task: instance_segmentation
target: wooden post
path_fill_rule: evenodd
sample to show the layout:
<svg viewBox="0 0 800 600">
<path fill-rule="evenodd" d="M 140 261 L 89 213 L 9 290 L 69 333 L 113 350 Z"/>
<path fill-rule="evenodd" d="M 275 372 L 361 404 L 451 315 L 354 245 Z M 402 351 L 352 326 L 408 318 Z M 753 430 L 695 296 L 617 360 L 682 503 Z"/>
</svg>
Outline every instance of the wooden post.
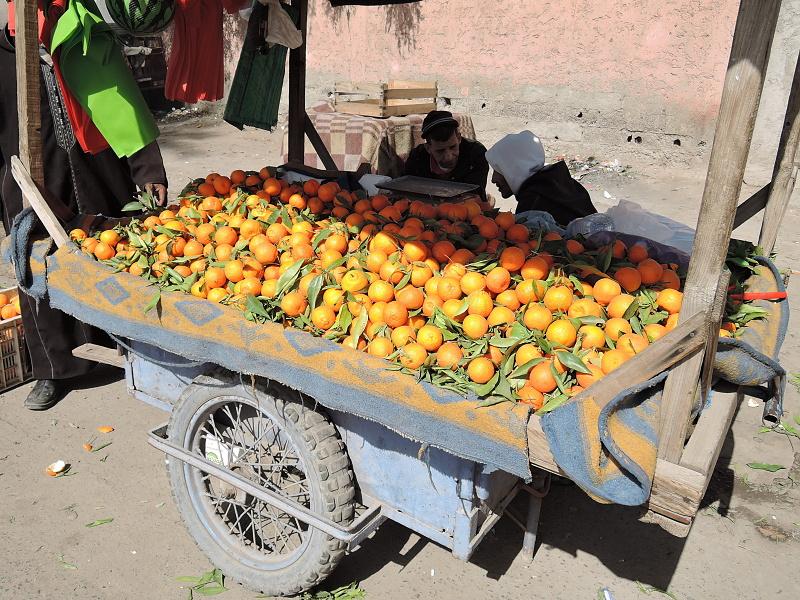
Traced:
<svg viewBox="0 0 800 600">
<path fill-rule="evenodd" d="M 788 101 L 774 169 L 772 184 L 763 219 L 759 240 L 759 244 L 767 256 L 773 250 L 781 223 L 794 188 L 797 174 L 797 152 L 800 135 L 800 58 L 799 55 L 796 65 Z"/>
<path fill-rule="evenodd" d="M 689 266 L 680 321 L 686 320 L 700 312 L 707 312 L 709 318 L 724 265 L 765 75 L 772 41 L 781 4 L 780 0 L 742 0 L 738 14 L 701 207 L 692 257 Z M 671 372 L 665 384 L 660 431 L 659 457 L 677 463 L 681 457 L 688 425 L 688 421 L 699 380 L 704 353 L 697 353 Z"/>
<path fill-rule="evenodd" d="M 304 163 L 305 122 L 306 116 L 305 108 L 306 56 L 308 0 L 295 0 L 291 3 L 297 6 L 299 13 L 299 23 L 298 27 L 303 37 L 303 42 L 298 48 L 290 50 L 289 63 L 289 77 L 288 162 Z"/>
<path fill-rule="evenodd" d="M 42 154 L 40 68 L 38 34 L 37 2 L 31 0 L 15 1 L 16 33 L 15 41 L 18 119 L 19 135 L 19 157 L 37 185 L 44 189 L 44 175 Z M 23 205 L 28 206 L 27 199 L 23 195 Z"/>
</svg>

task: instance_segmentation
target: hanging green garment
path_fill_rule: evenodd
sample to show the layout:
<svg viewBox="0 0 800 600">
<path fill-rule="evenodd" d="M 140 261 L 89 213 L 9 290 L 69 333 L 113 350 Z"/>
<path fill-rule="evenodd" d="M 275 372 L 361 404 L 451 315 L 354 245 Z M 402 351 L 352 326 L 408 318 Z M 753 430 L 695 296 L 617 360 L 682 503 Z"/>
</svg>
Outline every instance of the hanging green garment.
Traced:
<svg viewBox="0 0 800 600">
<path fill-rule="evenodd" d="M 260 3 L 256 3 L 251 14 L 246 35 L 224 113 L 224 120 L 240 129 L 247 125 L 271 131 L 277 125 L 279 108 L 284 76 L 287 51 L 286 46 L 276 45 L 269 46 L 265 39 L 265 31 L 268 9 Z M 280 3 L 296 24 L 298 20 L 297 8 Z"/>
<path fill-rule="evenodd" d="M 70 0 L 68 7 L 55 26 L 52 37 L 52 54 L 61 49 L 58 58 L 65 83 L 118 156 L 125 157 L 132 155 L 154 141 L 160 135 L 155 121 L 125 61 L 122 53 L 110 28 L 102 19 L 96 6 L 92 0 Z"/>
</svg>

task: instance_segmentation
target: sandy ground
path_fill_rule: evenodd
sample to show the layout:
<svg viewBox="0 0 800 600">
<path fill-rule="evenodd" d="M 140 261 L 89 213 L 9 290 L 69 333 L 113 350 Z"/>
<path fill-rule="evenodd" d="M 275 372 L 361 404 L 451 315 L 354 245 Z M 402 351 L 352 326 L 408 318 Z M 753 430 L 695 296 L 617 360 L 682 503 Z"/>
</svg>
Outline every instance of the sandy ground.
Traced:
<svg viewBox="0 0 800 600">
<path fill-rule="evenodd" d="M 468 564 L 453 558 L 448 551 L 396 524 L 386 524 L 354 554 L 348 556 L 324 586 L 325 590 L 359 580 L 370 598 L 520 598 L 593 599 L 604 586 L 619 600 L 658 598 L 662 589 L 678 600 L 796 598 L 797 580 L 796 565 L 800 563 L 800 459 L 787 436 L 759 433 L 761 410 L 744 403 L 740 408 L 704 504 L 688 539 L 676 539 L 657 527 L 636 522 L 636 510 L 596 504 L 574 486 L 556 484 L 543 505 L 538 551 L 531 565 L 519 557 L 522 534 L 507 517 L 500 522 Z M 89 379 L 46 414 L 29 412 L 21 406 L 31 384 L 0 394 L 0 599 L 54 599 L 187 598 L 177 576 L 198 575 L 212 568 L 186 532 L 171 499 L 162 456 L 146 444 L 146 431 L 167 420 L 167 414 L 130 398 L 118 372 L 110 369 Z M 279 163 L 280 134 L 240 133 L 216 122 L 199 120 L 166 125 L 162 141 L 172 189 L 177 192 L 188 179 L 213 170 L 222 172 Z M 704 172 L 665 172 L 652 165 L 639 165 L 627 173 L 591 175 L 583 180 L 599 204 L 611 204 L 605 193 L 637 202 L 692 226 L 697 218 Z M 800 250 L 797 234 L 800 212 L 795 196 L 778 243 L 779 267 L 797 269 Z M 800 371 L 800 355 L 795 318 L 783 348 L 782 362 L 789 372 Z M 91 455 L 80 448 L 102 423 L 116 426 L 116 431 L 100 438 L 113 444 Z M 56 479 L 45 477 L 43 468 L 58 457 L 73 464 L 72 476 Z M 747 469 L 747 462 L 766 462 L 795 467 L 775 474 Z M 258 597 L 231 581 L 224 597 L 230 600 Z M 800 415 L 799 395 L 790 385 L 786 406 L 788 416 Z M 798 309 L 799 278 L 790 284 L 791 308 Z M 751 223 L 736 234 L 751 239 L 757 235 L 758 226 Z M 742 194 L 749 194 L 765 181 L 754 176 Z M 106 517 L 114 521 L 93 529 L 84 525 Z M 511 508 L 521 515 L 525 507 L 517 503 Z"/>
</svg>

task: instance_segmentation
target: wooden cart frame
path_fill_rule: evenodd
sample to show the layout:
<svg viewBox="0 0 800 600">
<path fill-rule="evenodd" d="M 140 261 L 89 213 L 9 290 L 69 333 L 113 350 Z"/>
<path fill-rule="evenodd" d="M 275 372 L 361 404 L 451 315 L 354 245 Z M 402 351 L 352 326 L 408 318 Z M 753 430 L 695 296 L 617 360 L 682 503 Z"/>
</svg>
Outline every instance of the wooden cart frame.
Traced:
<svg viewBox="0 0 800 600">
<path fill-rule="evenodd" d="M 797 171 L 797 150 L 800 137 L 800 63 L 796 66 L 771 182 L 737 207 L 772 43 L 781 4 L 781 0 L 742 0 L 739 8 L 698 222 L 694 250 L 690 261 L 680 322 L 675 330 L 583 393 L 609 400 L 620 391 L 669 369 L 664 391 L 657 467 L 646 519 L 655 522 L 676 535 L 686 536 L 707 488 L 725 438 L 742 396 L 740 390 L 715 395 L 715 402 L 700 417 L 687 443 L 692 405 L 697 395 L 706 396 L 711 386 L 711 371 L 730 273 L 725 268 L 725 259 L 732 230 L 764 210 L 759 243 L 767 254 L 773 250 L 781 222 L 793 190 Z M 35 0 L 17 1 L 17 72 L 21 162 L 39 187 L 43 187 L 38 43 Z M 337 169 L 305 110 L 306 43 L 289 53 L 289 163 L 302 164 L 306 135 L 328 169 Z M 551 473 L 560 473 L 543 435 L 539 418 L 532 416 L 528 426 L 530 464 Z M 58 244 L 67 241 L 65 232 L 54 217 L 42 219 Z M 293 0 L 300 12 L 299 26 L 305 39 L 307 31 L 308 0 Z M 23 189 L 25 199 L 42 198 L 34 189 Z"/>
</svg>

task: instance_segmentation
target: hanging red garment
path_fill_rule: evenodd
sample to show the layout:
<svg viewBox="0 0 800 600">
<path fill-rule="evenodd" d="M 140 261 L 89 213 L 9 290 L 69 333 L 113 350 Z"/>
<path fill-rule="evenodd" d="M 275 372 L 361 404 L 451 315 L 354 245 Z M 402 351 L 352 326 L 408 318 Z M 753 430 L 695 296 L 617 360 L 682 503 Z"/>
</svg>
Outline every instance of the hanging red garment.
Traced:
<svg viewBox="0 0 800 600">
<path fill-rule="evenodd" d="M 102 135 L 81 106 L 70 92 L 63 79 L 59 65 L 58 52 L 52 56 L 53 62 L 53 70 L 60 89 L 75 138 L 83 151 L 92 154 L 96 154 L 109 148 L 109 144 Z M 38 16 L 39 26 L 39 42 L 49 49 L 52 31 L 56 23 L 66 9 L 68 0 L 51 0 L 46 18 L 43 9 L 44 0 L 39 0 Z M 15 37 L 15 15 L 14 4 L 12 0 L 8 4 L 8 28 L 11 35 Z"/>
</svg>

